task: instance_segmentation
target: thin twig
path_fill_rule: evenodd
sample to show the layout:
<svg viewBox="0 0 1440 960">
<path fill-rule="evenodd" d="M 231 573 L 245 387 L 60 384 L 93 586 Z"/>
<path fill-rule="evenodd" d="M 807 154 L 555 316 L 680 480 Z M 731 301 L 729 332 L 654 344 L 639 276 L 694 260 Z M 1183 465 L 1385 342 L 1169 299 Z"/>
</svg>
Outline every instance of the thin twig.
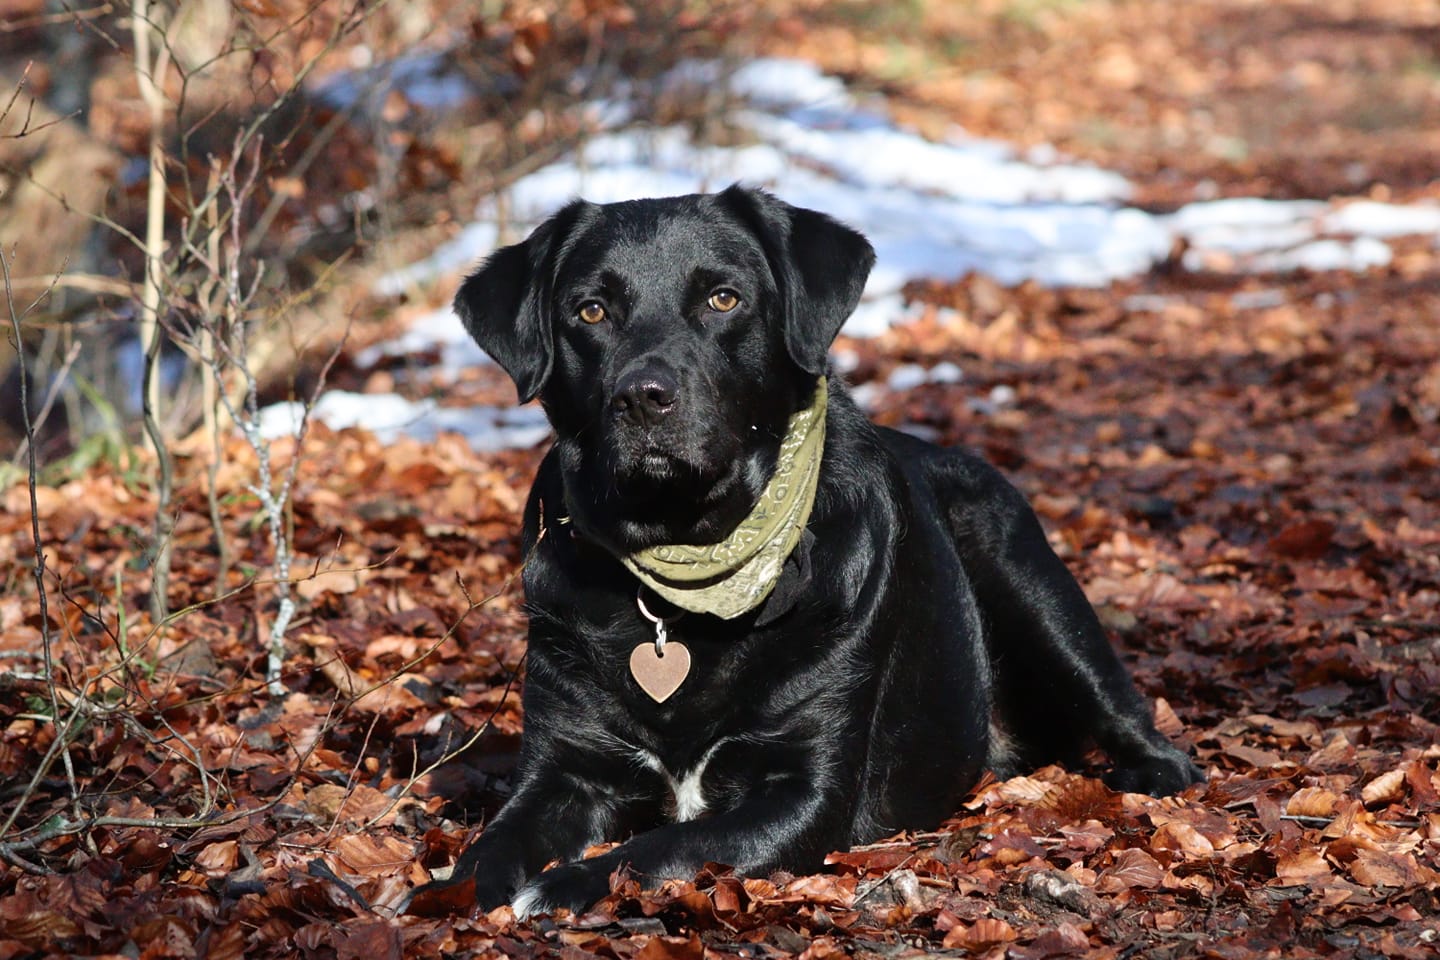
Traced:
<svg viewBox="0 0 1440 960">
<path fill-rule="evenodd" d="M 1307 826 L 1325 827 L 1335 822 L 1336 817 L 1283 814 L 1278 818 L 1283 821 L 1297 822 Z M 1374 821 L 1377 825 L 1399 829 L 1417 829 L 1422 825 L 1421 821 Z"/>
<path fill-rule="evenodd" d="M 45 400 L 35 418 L 31 430 L 38 433 L 47 420 L 55 402 L 71 369 L 81 350 L 81 343 L 77 341 L 72 343 L 66 354 L 60 368 L 52 378 Z M 12 466 L 17 466 L 21 458 L 27 455 L 30 445 L 29 435 L 23 437 L 11 461 Z"/>
<path fill-rule="evenodd" d="M 929 832 L 912 834 L 906 839 L 879 842 L 849 847 L 848 851 L 854 853 L 872 852 L 884 850 L 905 848 L 913 846 L 922 847 L 930 847 L 951 837 L 953 833 L 943 832 Z"/>
<path fill-rule="evenodd" d="M 874 881 L 862 892 L 858 891 L 852 902 L 851 907 L 855 906 L 868 897 L 888 881 L 899 871 L 907 866 L 914 860 L 916 855 L 912 853 L 889 870 L 882 876 Z"/>
<path fill-rule="evenodd" d="M 34 558 L 33 574 L 38 596 L 44 669 L 52 712 L 52 722 L 58 720 L 60 713 L 59 695 L 54 682 L 53 637 L 50 626 L 47 590 L 45 584 L 46 563 L 39 522 L 39 509 L 37 491 L 37 462 L 34 428 L 30 414 L 27 370 L 21 353 L 18 368 L 21 413 L 26 442 L 27 479 Z M 18 354 L 22 349 L 22 315 L 16 308 L 11 280 L 10 259 L 4 249 L 0 247 L 0 271 L 3 275 L 5 301 Z M 0 836 L 4 836 L 13 824 L 25 799 L 24 794 L 0 828 Z M 62 742 L 58 736 L 52 747 Z"/>
<path fill-rule="evenodd" d="M 13 133 L 0 133 L 0 139 L 21 139 L 64 121 L 67 117 L 57 117 L 31 127 L 34 105 L 33 97 L 26 106 L 26 113 L 20 129 Z M 0 110 L 0 126 L 7 119 L 28 80 L 29 74 L 33 66 L 33 61 L 28 61 L 9 98 Z M 0 21 L 0 29 L 3 29 L 3 21 Z"/>
<path fill-rule="evenodd" d="M 103 3 L 84 9 L 71 9 L 67 7 L 63 12 L 37 14 L 26 17 L 16 17 L 0 21 L 0 33 L 13 33 L 41 27 L 67 24 L 101 18 L 112 12 L 114 8 L 111 3 Z"/>
</svg>

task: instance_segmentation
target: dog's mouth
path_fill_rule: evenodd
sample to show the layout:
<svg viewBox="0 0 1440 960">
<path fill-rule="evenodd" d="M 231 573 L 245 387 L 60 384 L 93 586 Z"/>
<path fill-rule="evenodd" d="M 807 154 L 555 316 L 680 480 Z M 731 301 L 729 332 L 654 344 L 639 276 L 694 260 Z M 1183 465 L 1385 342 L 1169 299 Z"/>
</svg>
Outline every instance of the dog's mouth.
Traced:
<svg viewBox="0 0 1440 960">
<path fill-rule="evenodd" d="M 641 455 L 637 464 L 638 470 L 645 475 L 661 481 L 696 472 L 692 465 L 669 453 L 658 450 L 650 450 Z"/>
<path fill-rule="evenodd" d="M 759 486 L 749 481 L 760 474 L 743 449 L 714 436 L 704 443 L 670 444 L 657 437 L 636 437 L 632 443 L 621 443 L 611 448 L 606 466 L 595 465 L 608 475 L 607 481 L 588 484 L 591 489 L 608 491 L 614 525 L 607 534 L 627 549 L 665 542 L 710 542 L 727 534 L 752 503 Z"/>
<path fill-rule="evenodd" d="M 691 454 L 654 443 L 647 443 L 630 452 L 620 451 L 613 467 L 618 491 L 623 495 L 648 497 L 654 495 L 658 488 L 668 487 L 692 497 L 718 481 L 723 472 L 718 465 L 709 463 Z"/>
<path fill-rule="evenodd" d="M 596 425 L 596 431 L 574 437 L 573 480 L 567 485 L 577 494 L 585 490 L 587 503 L 570 505 L 591 536 L 626 551 L 667 543 L 715 543 L 727 536 L 755 503 L 772 470 L 779 438 L 772 429 L 752 427 L 750 417 L 713 400 L 689 411 L 677 410 L 655 423 L 637 423 L 624 417 L 607 417 Z"/>
</svg>

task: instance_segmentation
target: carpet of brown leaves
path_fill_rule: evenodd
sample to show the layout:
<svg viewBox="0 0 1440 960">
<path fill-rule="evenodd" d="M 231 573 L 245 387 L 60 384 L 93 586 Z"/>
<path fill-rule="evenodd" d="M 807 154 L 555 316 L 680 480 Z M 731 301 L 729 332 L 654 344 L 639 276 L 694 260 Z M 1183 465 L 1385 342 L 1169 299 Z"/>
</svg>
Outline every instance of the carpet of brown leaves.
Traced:
<svg viewBox="0 0 1440 960">
<path fill-rule="evenodd" d="M 59 703 L 41 677 L 39 608 L 28 578 L 30 510 L 23 486 L 0 493 L 0 819 L 18 809 L 0 879 L 0 959 L 41 956 L 390 958 L 472 955 L 643 958 L 880 956 L 1433 957 L 1440 940 L 1440 311 L 1435 247 L 1401 241 L 1394 266 L 1358 276 L 1227 277 L 1165 272 L 1104 291 L 1007 290 L 980 278 L 910 289 L 932 313 L 879 341 L 841 344 L 860 358 L 851 380 L 875 385 L 875 417 L 984 450 L 1029 494 L 1171 735 L 1191 747 L 1210 780 L 1175 799 L 1111 794 L 1087 773 L 1050 768 L 984 785 L 941 829 L 839 853 L 815 876 L 738 878 L 721 865 L 653 891 L 617 875 L 614 893 L 588 915 L 517 924 L 507 907 L 482 916 L 393 917 L 394 908 L 503 801 L 518 739 L 524 628 L 516 584 L 518 510 L 539 452 L 476 455 L 457 439 L 383 446 L 364 434 L 314 429 L 303 449 L 294 514 L 303 615 L 294 623 L 283 698 L 264 690 L 262 638 L 273 611 L 251 483 L 254 457 L 238 440 L 225 451 L 221 504 L 237 567 L 219 586 L 199 449 L 183 460 L 172 605 L 200 605 L 157 631 L 143 613 L 151 503 L 144 488 L 110 465 L 40 491 Z M 1423 4 L 1299 4 L 1195 2 L 1162 31 L 1158 3 L 973 5 L 1041 10 L 1040 20 L 987 33 L 991 53 L 961 47 L 967 71 L 986 61 L 1010 84 L 1006 111 L 1044 99 L 1038 129 L 1099 118 L 1134 138 L 1089 149 L 1178 174 L 1141 182 L 1152 197 L 1180 196 L 1210 177 L 1225 191 L 1325 194 L 1349 152 L 1375 158 L 1364 190 L 1433 195 L 1436 184 L 1405 179 L 1411 143 L 1320 139 L 1306 180 L 1273 151 L 1227 160 L 1152 138 L 1166 115 L 1152 85 L 1183 83 L 1186 71 L 1126 83 L 1029 85 L 1038 72 L 1168 63 L 1214 42 L 1220 63 L 1243 57 L 1226 32 L 1251 26 L 1256 76 L 1314 74 L 1274 44 L 1351 22 L 1340 43 L 1313 47 L 1343 93 L 1368 61 L 1344 53 L 1434 35 Z M 986 130 L 975 105 L 945 105 L 910 79 L 887 81 L 920 113 L 944 108 L 987 133 L 1026 136 L 998 106 Z M 899 363 L 961 365 L 963 382 L 892 391 L 883 384 Z M 800 37 L 827 57 L 880 44 L 873 33 L 819 24 Z M 85 716 L 64 761 L 34 774 L 77 701 Z M 1189 94 L 1225 123 L 1238 116 L 1225 71 L 1218 85 Z M 1393 100 L 1427 112 L 1434 88 L 1408 82 Z M 60 822 L 98 818 L 92 829 L 42 838 Z M 457 761 L 430 765 L 486 728 Z"/>
<path fill-rule="evenodd" d="M 1382 275 L 1297 279 L 1273 307 L 1253 282 L 1153 283 L 1147 293 L 1005 290 L 981 280 L 914 292 L 950 309 L 860 351 L 856 380 L 878 382 L 898 362 L 960 361 L 966 381 L 878 395 L 878 420 L 918 424 L 985 449 L 1029 492 L 1158 708 L 1165 729 L 1193 747 L 1210 783 L 1174 800 L 1115 795 L 1081 773 L 1050 769 L 982 788 L 940 831 L 835 854 L 827 874 L 738 879 L 719 866 L 694 881 L 645 892 L 626 878 L 593 915 L 517 926 L 505 907 L 485 917 L 393 920 L 388 914 L 431 867 L 443 866 L 502 795 L 521 720 L 512 683 L 524 649 L 512 576 L 519 559 L 514 520 L 536 452 L 479 457 L 458 441 L 381 446 L 366 435 L 315 430 L 302 465 L 295 509 L 307 616 L 294 627 L 286 698 L 271 699 L 257 680 L 263 589 L 188 613 L 138 652 L 150 625 L 133 615 L 120 636 L 108 582 L 135 608 L 145 585 L 133 532 L 146 524 L 146 500 L 103 469 L 40 495 L 58 625 L 57 664 L 69 690 L 88 681 L 98 711 L 69 753 L 86 813 L 121 819 L 81 835 L 54 838 L 24 855 L 53 872 L 34 877 L 11 865 L 0 884 L 1 955 L 142 953 L 147 956 L 436 956 L 471 950 L 701 957 L 953 950 L 1020 957 L 1117 954 L 1142 943 L 1154 955 L 1252 956 L 1286 943 L 1287 956 L 1430 955 L 1440 901 L 1440 660 L 1433 612 L 1440 598 L 1440 334 L 1431 323 L 1440 293 Z M 34 661 L 39 625 L 28 590 L 12 589 L 0 603 L 9 672 L 0 678 L 0 771 L 9 808 L 53 738 Z M 213 546 L 197 477 L 177 532 L 178 604 L 212 595 Z M 7 582 L 22 586 L 27 512 L 19 487 L 6 493 L 2 538 Z M 193 814 L 202 792 L 190 749 L 213 776 L 225 821 L 194 830 L 129 824 Z M 33 788 L 21 828 L 76 814 L 59 767 Z M 222 480 L 239 530 L 248 457 L 236 444 Z M 439 752 L 489 722 L 492 729 L 459 761 L 415 777 Z M 1014 404 L 986 406 L 998 385 L 1014 388 Z M 260 529 L 244 551 L 264 555 Z"/>
</svg>

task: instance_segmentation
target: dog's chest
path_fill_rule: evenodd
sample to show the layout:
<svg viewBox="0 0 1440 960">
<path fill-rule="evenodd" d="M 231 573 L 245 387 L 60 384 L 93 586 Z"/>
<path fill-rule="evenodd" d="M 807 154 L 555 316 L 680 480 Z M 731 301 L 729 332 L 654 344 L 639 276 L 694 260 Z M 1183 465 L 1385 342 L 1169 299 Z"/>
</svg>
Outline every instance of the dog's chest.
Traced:
<svg viewBox="0 0 1440 960">
<path fill-rule="evenodd" d="M 704 776 L 711 759 L 724 742 L 723 738 L 711 746 L 696 763 L 679 776 L 667 767 L 658 755 L 642 748 L 635 749 L 635 760 L 659 774 L 665 782 L 670 794 L 667 811 L 673 820 L 678 822 L 696 819 L 709 811 L 709 804 L 704 787 Z"/>
</svg>

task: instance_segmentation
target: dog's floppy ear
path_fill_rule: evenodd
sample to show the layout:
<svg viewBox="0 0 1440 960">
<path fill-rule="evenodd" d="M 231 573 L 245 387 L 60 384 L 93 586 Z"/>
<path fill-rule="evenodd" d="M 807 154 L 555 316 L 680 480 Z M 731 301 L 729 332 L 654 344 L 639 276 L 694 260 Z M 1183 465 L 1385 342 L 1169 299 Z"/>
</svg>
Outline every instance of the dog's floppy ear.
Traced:
<svg viewBox="0 0 1440 960">
<path fill-rule="evenodd" d="M 825 214 L 791 205 L 763 191 L 736 185 L 725 190 L 720 197 L 750 225 L 763 245 L 785 306 L 785 345 L 795 364 L 815 376 L 824 373 L 828 347 L 857 305 L 876 256 L 865 236 Z"/>
<path fill-rule="evenodd" d="M 535 398 L 550 376 L 553 358 L 553 321 L 550 304 L 554 274 L 560 248 L 586 204 L 576 200 L 535 229 L 525 241 L 499 249 L 462 283 L 454 299 L 454 308 L 470 335 L 514 380 L 521 403 Z"/>
</svg>

